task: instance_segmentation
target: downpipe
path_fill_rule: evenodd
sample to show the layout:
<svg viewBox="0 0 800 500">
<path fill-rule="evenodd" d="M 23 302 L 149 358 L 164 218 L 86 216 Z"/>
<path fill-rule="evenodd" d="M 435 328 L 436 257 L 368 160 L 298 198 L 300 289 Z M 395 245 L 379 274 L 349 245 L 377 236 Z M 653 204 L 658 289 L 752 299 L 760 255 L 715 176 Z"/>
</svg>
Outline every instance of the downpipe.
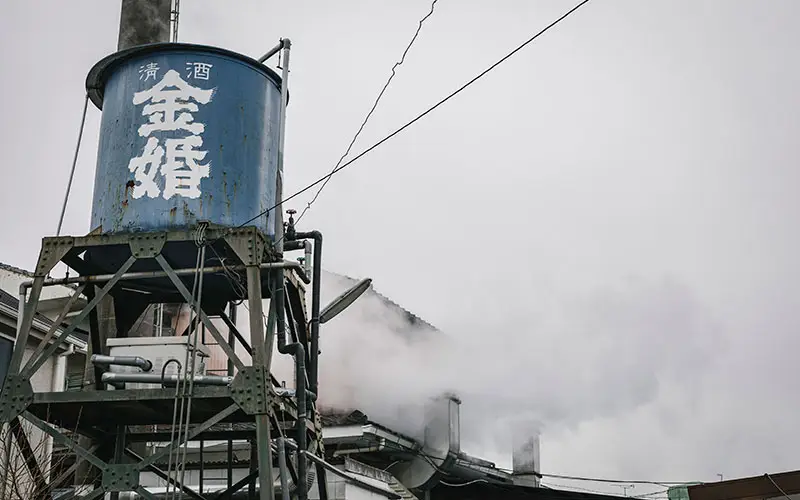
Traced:
<svg viewBox="0 0 800 500">
<path fill-rule="evenodd" d="M 274 305 L 273 312 L 276 316 L 277 322 L 278 351 L 282 354 L 289 354 L 295 357 L 295 374 L 296 378 L 295 387 L 297 404 L 296 439 L 299 450 L 306 450 L 307 446 L 306 420 L 307 416 L 307 396 L 305 355 L 305 350 L 302 344 L 297 342 L 287 345 L 286 330 L 286 307 L 283 270 L 276 270 L 277 287 L 273 292 L 273 299 Z M 296 493 L 299 500 L 306 500 L 308 495 L 307 489 L 307 457 L 302 453 L 298 452 L 297 457 L 298 481 Z"/>
<path fill-rule="evenodd" d="M 315 395 L 318 394 L 318 371 L 319 337 L 321 294 L 322 247 L 323 237 L 321 232 L 316 230 L 305 232 L 296 232 L 291 223 L 286 238 L 292 241 L 313 239 L 313 249 L 313 262 L 311 271 L 312 287 L 312 298 L 310 328 L 310 364 L 308 376 L 309 382 L 309 391 Z M 317 463 L 317 481 L 320 486 L 320 494 L 321 500 L 328 500 L 327 489 L 326 469 L 321 465 Z M 305 266 L 308 274 L 309 257 L 310 250 L 308 241 L 304 241 L 304 248 L 306 256 Z M 298 461 L 303 454 L 303 453 L 298 453 Z"/>
<path fill-rule="evenodd" d="M 321 232 L 315 230 L 308 232 L 297 232 L 292 235 L 296 240 L 314 239 L 313 252 L 312 279 L 312 306 L 310 324 L 311 335 L 310 346 L 309 390 L 316 394 L 318 391 L 318 365 L 319 343 L 321 276 L 322 243 L 323 239 Z"/>
</svg>

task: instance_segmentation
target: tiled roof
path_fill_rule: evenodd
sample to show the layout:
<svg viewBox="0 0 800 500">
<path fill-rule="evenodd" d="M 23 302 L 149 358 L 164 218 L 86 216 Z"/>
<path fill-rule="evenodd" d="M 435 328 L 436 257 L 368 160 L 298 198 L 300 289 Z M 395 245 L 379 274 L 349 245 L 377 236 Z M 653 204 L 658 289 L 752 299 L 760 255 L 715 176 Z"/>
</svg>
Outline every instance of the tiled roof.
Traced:
<svg viewBox="0 0 800 500">
<path fill-rule="evenodd" d="M 4 263 L 0 262 L 0 269 L 6 270 L 18 274 L 31 278 L 34 276 L 32 272 L 15 267 Z"/>
<path fill-rule="evenodd" d="M 373 285 L 367 293 L 373 294 L 379 298 L 384 304 L 393 309 L 398 310 L 403 314 L 412 326 L 425 327 L 435 331 L 439 331 L 437 328 L 418 316 L 409 311 L 393 301 L 386 296 L 378 292 Z M 331 274 L 344 278 L 356 284 L 357 280 L 349 276 L 329 271 L 325 271 Z"/>
</svg>

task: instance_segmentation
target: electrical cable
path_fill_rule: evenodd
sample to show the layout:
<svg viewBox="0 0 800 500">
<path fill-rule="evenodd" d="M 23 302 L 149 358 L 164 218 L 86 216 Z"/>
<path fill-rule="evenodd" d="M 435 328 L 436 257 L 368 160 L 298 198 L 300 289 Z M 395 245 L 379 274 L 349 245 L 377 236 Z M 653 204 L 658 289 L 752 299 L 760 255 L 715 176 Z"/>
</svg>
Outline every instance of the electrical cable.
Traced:
<svg viewBox="0 0 800 500">
<path fill-rule="evenodd" d="M 684 481 L 680 482 L 651 481 L 643 480 L 628 480 L 614 479 L 596 478 L 564 475 L 552 474 L 541 474 L 542 477 L 571 480 L 596 482 L 616 484 L 630 483 L 631 484 L 643 484 L 660 486 L 665 487 L 692 484 L 699 484 L 696 482 L 688 482 Z"/>
<path fill-rule="evenodd" d="M 286 198 L 282 200 L 277 204 L 261 212 L 239 225 L 235 229 L 240 228 L 267 214 L 276 208 L 311 189 L 357 161 L 369 153 L 394 137 L 460 93 L 531 43 L 543 34 L 558 24 L 591 0 L 583 0 L 557 19 L 538 32 L 467 82 L 457 89 L 403 125 L 334 170 Z"/>
<path fill-rule="evenodd" d="M 489 483 L 489 481 L 485 479 L 476 479 L 463 483 L 449 483 L 440 479 L 439 483 L 449 487 L 463 487 L 468 486 L 472 484 L 479 483 Z"/>
<path fill-rule="evenodd" d="M 791 500 L 791 498 L 787 494 L 774 480 L 769 473 L 765 473 L 764 476 L 769 479 L 772 484 L 781 492 L 786 499 L 787 500 Z"/>
<path fill-rule="evenodd" d="M 208 224 L 207 222 L 203 222 L 198 225 L 195 235 L 195 242 L 198 248 L 199 254 L 198 266 L 196 272 L 199 276 L 194 311 L 194 334 L 191 352 L 190 364 L 185 373 L 188 374 L 188 390 L 186 396 L 186 418 L 184 427 L 184 431 L 182 456 L 180 464 L 180 475 L 179 484 L 184 484 L 185 476 L 185 466 L 188 447 L 189 430 L 191 422 L 191 414 L 193 398 L 194 382 L 194 377 L 196 370 L 199 332 L 198 328 L 204 328 L 202 321 L 202 298 L 205 272 L 204 272 L 207 243 L 205 235 Z M 174 493 L 177 495 L 177 486 Z M 192 320 L 190 312 L 190 325 Z"/>
<path fill-rule="evenodd" d="M 419 22 L 416 31 L 402 54 L 401 58 L 391 67 L 391 74 L 379 93 L 370 110 L 365 117 L 357 131 L 350 142 L 344 153 L 333 168 L 334 171 L 340 166 L 349 153 L 374 112 L 383 96 L 396 74 L 396 69 L 404 63 L 406 56 L 415 42 L 421 30 L 424 23 L 434 12 L 435 6 L 438 0 L 433 0 L 430 6 L 430 10 Z M 331 177 L 327 177 L 310 201 L 298 217 L 296 222 L 297 224 L 300 220 L 311 207 L 327 184 Z"/>
<path fill-rule="evenodd" d="M 607 483 L 614 484 L 640 484 L 667 487 L 674 486 L 704 484 L 702 482 L 696 481 L 667 482 L 663 481 L 633 480 L 596 478 L 590 477 L 561 475 L 555 474 L 536 474 L 543 478 L 554 478 L 579 481 Z M 441 460 L 443 458 L 424 453 L 421 449 L 413 450 L 408 449 L 390 441 L 386 441 L 385 447 L 398 451 L 408 452 L 423 458 L 438 471 L 446 474 L 446 471 L 441 470 L 433 461 L 433 459 Z M 513 470 L 505 468 L 494 466 L 495 470 L 511 474 Z M 653 495 L 657 493 L 643 494 L 642 496 L 649 495 Z"/>
<path fill-rule="evenodd" d="M 162 366 L 162 385 L 166 372 L 166 367 L 173 362 L 178 365 L 175 391 L 173 409 L 173 414 L 170 435 L 170 445 L 168 457 L 168 464 L 165 472 L 168 478 L 165 494 L 169 499 L 170 487 L 174 482 L 168 480 L 171 478 L 173 463 L 173 455 L 174 449 L 171 445 L 175 440 L 175 434 L 178 423 L 178 405 L 179 393 L 181 386 L 180 376 L 182 371 L 182 366 L 179 360 L 170 357 Z"/>
<path fill-rule="evenodd" d="M 579 487 L 568 485 L 551 483 L 547 485 L 542 484 L 542 486 L 547 486 L 548 488 L 557 489 L 577 491 L 586 492 L 596 494 L 606 495 L 607 496 L 612 495 L 611 493 L 598 490 L 591 489 Z"/>
<path fill-rule="evenodd" d="M 74 154 L 69 178 L 61 211 L 56 232 L 56 236 L 60 236 L 63 224 L 66 209 L 76 168 L 78 158 L 84 130 L 89 98 L 88 92 L 85 97 L 78 136 Z"/>
</svg>

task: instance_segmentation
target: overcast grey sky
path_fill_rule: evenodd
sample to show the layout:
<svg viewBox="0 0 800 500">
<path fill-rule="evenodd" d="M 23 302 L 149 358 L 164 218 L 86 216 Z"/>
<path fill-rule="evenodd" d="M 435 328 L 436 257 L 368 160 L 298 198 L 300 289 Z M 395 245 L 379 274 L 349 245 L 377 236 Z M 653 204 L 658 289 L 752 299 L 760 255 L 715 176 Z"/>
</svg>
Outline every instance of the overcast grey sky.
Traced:
<svg viewBox="0 0 800 500">
<path fill-rule="evenodd" d="M 787 0 L 595 0 L 478 83 L 398 137 L 335 177 L 301 225 L 325 232 L 326 268 L 353 276 L 371 276 L 381 292 L 463 341 L 464 351 L 446 363 L 450 373 L 468 380 L 477 400 L 506 404 L 513 399 L 545 422 L 541 455 L 545 472 L 669 481 L 707 480 L 799 468 L 797 329 L 800 325 L 799 140 L 798 3 Z M 182 1 L 180 40 L 217 45 L 257 57 L 284 35 L 294 39 L 286 160 L 287 194 L 328 172 L 344 149 L 431 2 L 362 0 L 274 2 Z M 41 236 L 54 234 L 76 137 L 88 68 L 116 48 L 119 1 L 5 1 L 0 8 L 0 95 L 3 166 L 0 261 L 28 268 L 34 266 Z M 441 0 L 354 151 L 360 151 L 455 88 L 572 6 L 567 0 Z M 99 112 L 91 108 L 64 232 L 80 235 L 88 231 Z M 397 354 L 383 352 L 381 362 L 398 361 L 392 378 L 414 382 L 422 371 Z M 465 394 L 462 414 L 481 413 Z"/>
</svg>

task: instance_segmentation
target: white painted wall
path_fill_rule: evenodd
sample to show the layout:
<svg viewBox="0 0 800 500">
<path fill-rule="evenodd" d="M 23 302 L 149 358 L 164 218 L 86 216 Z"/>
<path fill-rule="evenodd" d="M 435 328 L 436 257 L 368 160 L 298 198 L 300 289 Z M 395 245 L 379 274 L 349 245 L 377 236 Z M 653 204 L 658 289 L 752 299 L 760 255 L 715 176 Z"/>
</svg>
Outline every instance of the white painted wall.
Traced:
<svg viewBox="0 0 800 500">
<path fill-rule="evenodd" d="M 19 297 L 19 286 L 24 282 L 32 280 L 32 278 L 9 270 L 0 268 L 0 288 L 16 297 Z M 41 299 L 49 299 L 67 297 L 71 295 L 73 291 L 70 287 L 59 285 L 42 288 Z M 53 318 L 59 313 L 56 311 Z"/>
</svg>

